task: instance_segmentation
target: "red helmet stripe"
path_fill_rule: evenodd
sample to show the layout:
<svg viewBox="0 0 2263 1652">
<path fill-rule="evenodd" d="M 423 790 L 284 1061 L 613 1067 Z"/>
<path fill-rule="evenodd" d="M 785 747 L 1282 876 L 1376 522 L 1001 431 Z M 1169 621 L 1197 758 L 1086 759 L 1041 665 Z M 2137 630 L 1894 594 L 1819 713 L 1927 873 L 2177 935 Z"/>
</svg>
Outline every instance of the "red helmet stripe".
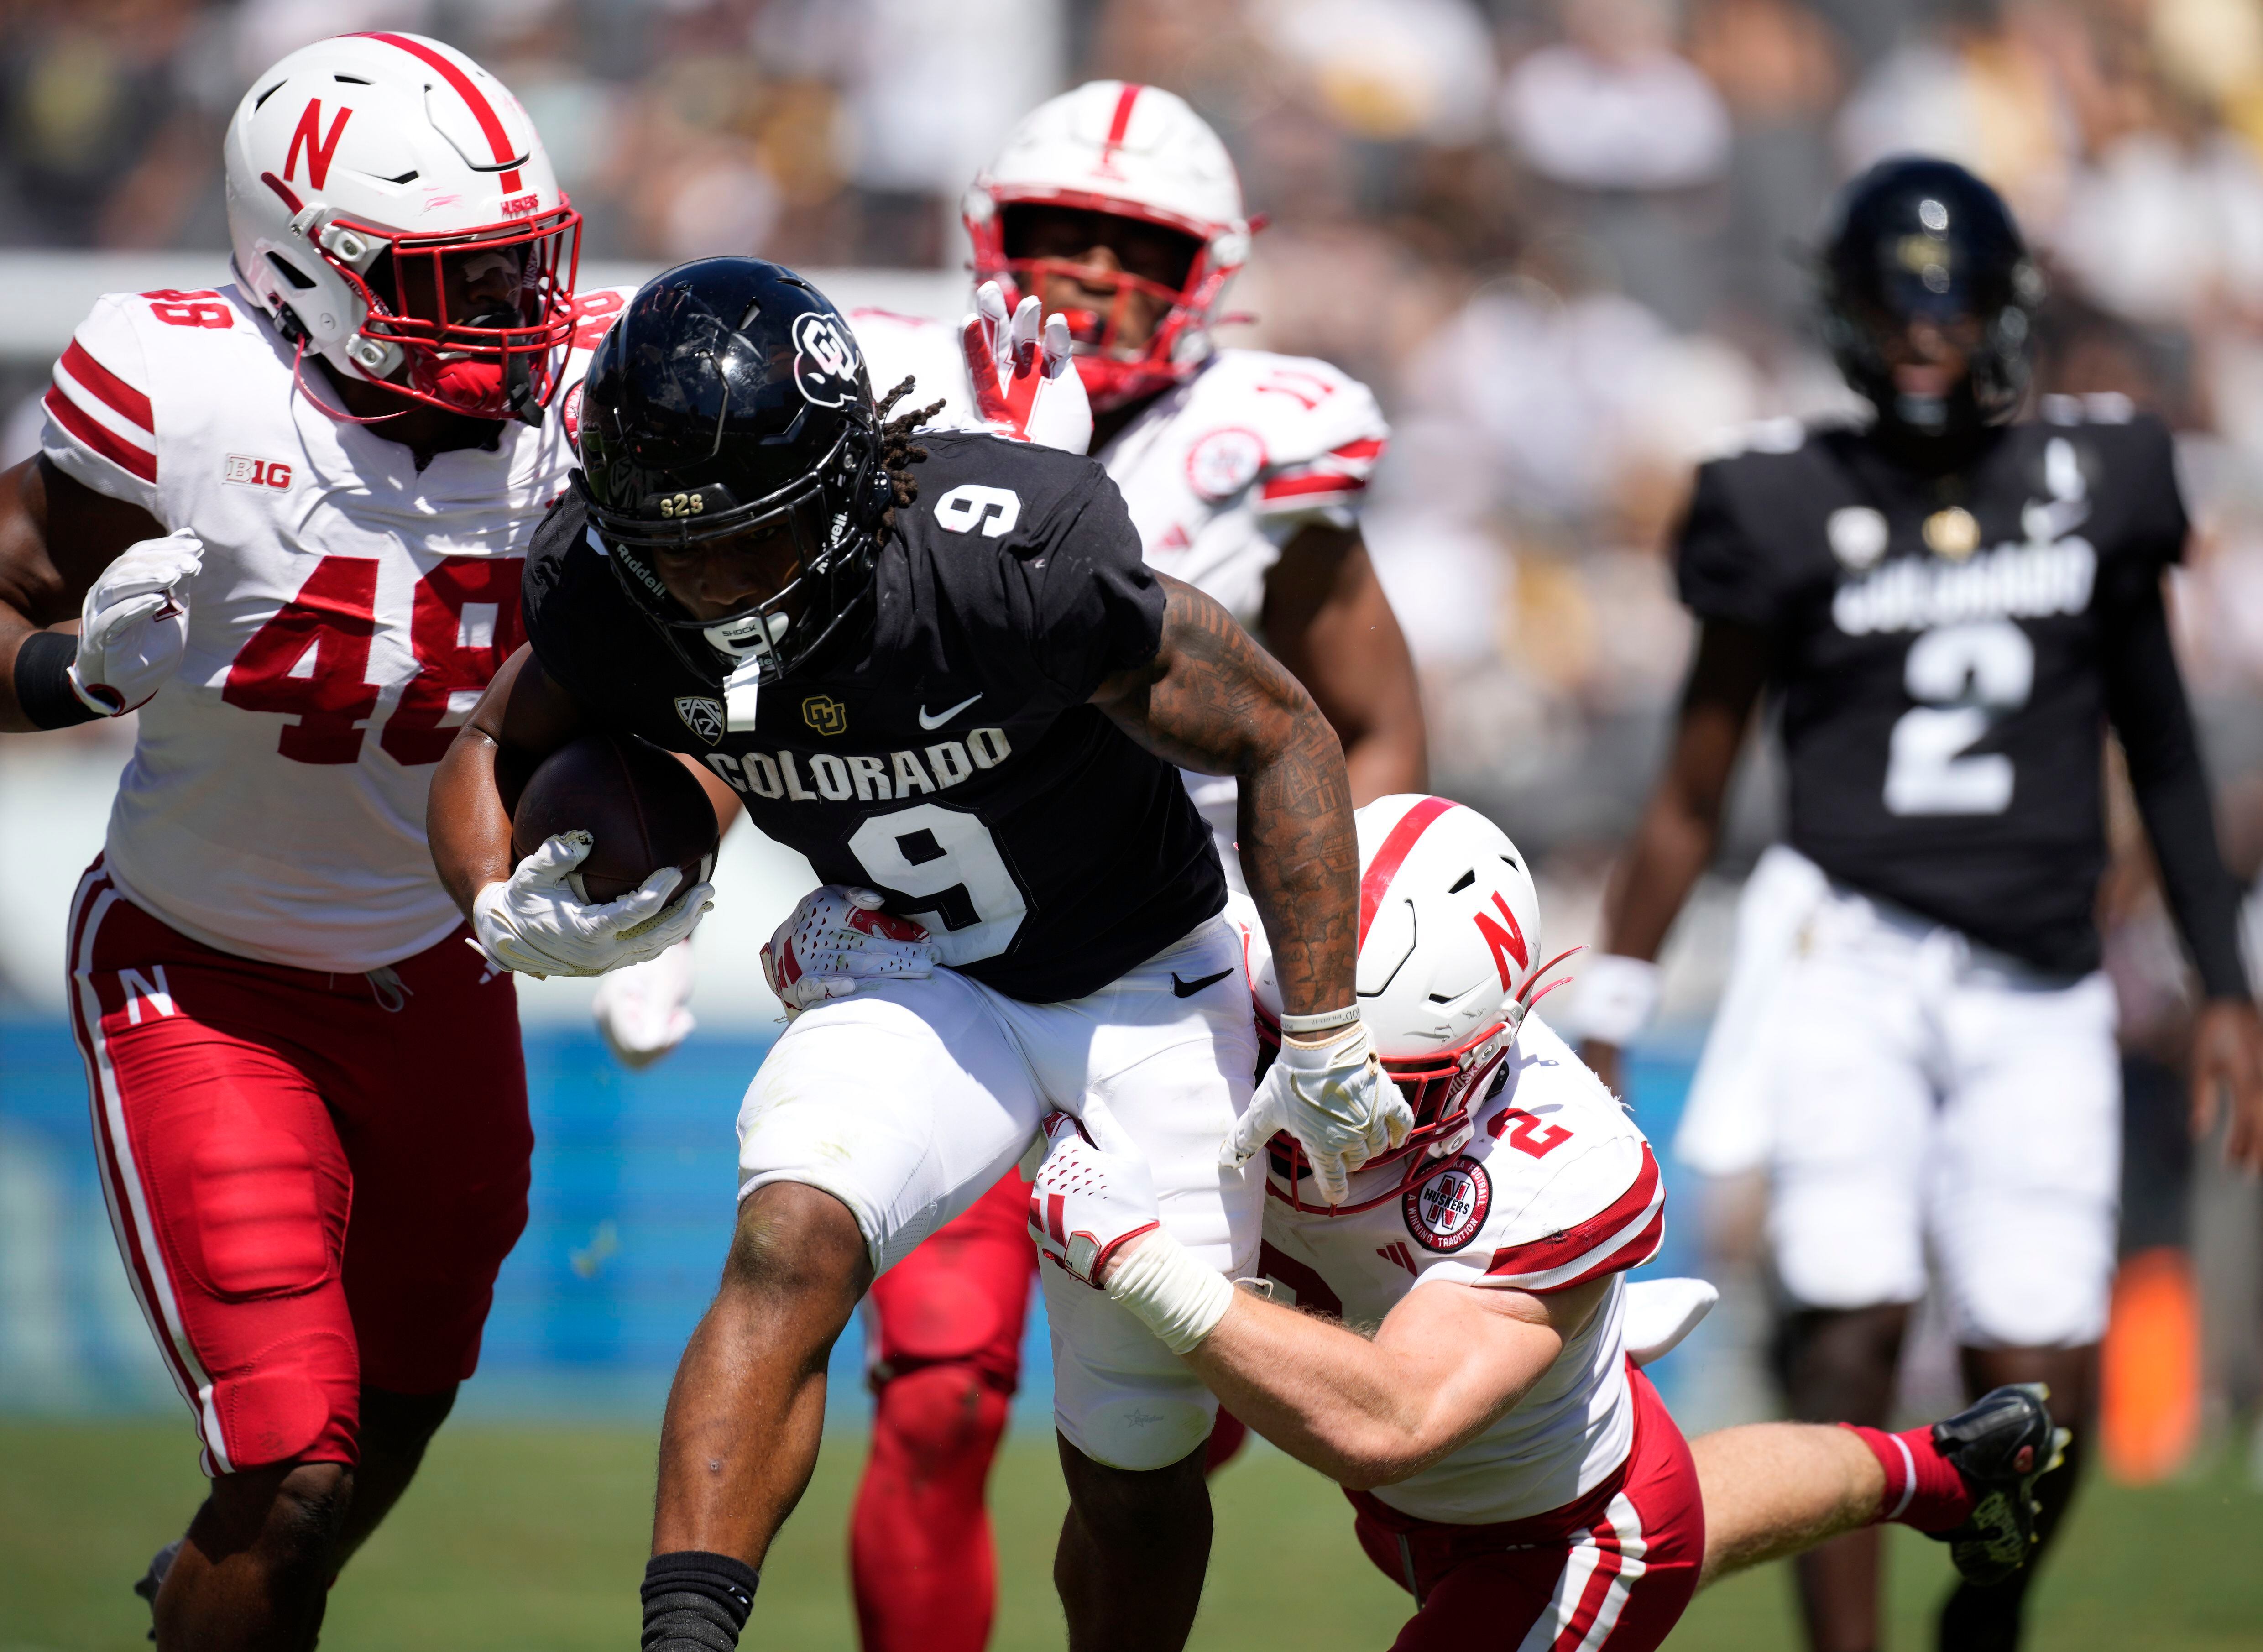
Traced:
<svg viewBox="0 0 2263 1652">
<path fill-rule="evenodd" d="M 1133 107 L 1139 95 L 1146 88 L 1141 83 L 1125 83 L 1122 87 L 1103 146 L 1099 166 L 1103 171 L 1110 169 L 1115 153 L 1121 147 L 1128 128 Z"/>
<path fill-rule="evenodd" d="M 1399 819 L 1385 839 L 1362 880 L 1358 944 L 1363 946 L 1382 900 L 1404 860 L 1429 824 L 1455 804 L 1449 800 L 1435 796 L 1424 799 Z"/>
<path fill-rule="evenodd" d="M 506 163 L 515 159 L 507 133 L 491 104 L 471 79 L 448 57 L 412 39 L 391 33 L 365 32 L 363 37 L 380 40 L 413 54 L 443 76 L 470 108 L 491 147 L 495 162 Z M 515 167 L 502 173 L 500 186 L 505 192 L 517 192 L 521 187 L 520 173 Z"/>
</svg>

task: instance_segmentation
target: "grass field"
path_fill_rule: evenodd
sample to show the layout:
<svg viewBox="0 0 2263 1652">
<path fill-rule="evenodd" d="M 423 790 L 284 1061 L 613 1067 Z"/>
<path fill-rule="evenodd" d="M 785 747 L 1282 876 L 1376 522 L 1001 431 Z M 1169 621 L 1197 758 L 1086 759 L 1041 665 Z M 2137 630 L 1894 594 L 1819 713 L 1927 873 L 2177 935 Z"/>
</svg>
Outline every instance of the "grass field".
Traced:
<svg viewBox="0 0 2263 1652">
<path fill-rule="evenodd" d="M 652 1438 L 638 1429 L 466 1426 L 443 1431 L 418 1487 L 338 1584 L 322 1639 L 323 1652 L 625 1652 L 635 1644 L 635 1590 L 648 1530 Z M 147 1611 L 126 1587 L 157 1545 L 179 1531 L 201 1488 L 184 1428 L 170 1424 L 0 1425 L 0 1652 L 130 1652 L 146 1646 Z M 2226 1467 L 2187 1484 L 2140 1492 L 2093 1485 L 2041 1594 L 2030 1646 L 2041 1652 L 2203 1652 L 2263 1647 L 2263 1500 Z M 1292 1646 L 1298 1652 L 1374 1652 L 1390 1644 L 1407 1598 L 1369 1566 L 1351 1541 L 1347 1508 L 1331 1487 L 1269 1450 L 1238 1462 L 1217 1482 L 1218 1536 L 1208 1593 L 1192 1644 L 1209 1652 Z M 846 1434 L 828 1448 L 808 1495 L 771 1555 L 747 1646 L 822 1652 L 853 1645 L 844 1583 L 843 1519 L 863 1446 Z M 1048 1573 L 1063 1498 L 1049 1439 L 1010 1444 L 993 1482 L 1004 1576 L 998 1652 L 1060 1647 L 1061 1627 Z M 1785 1577 L 1762 1571 L 1700 1598 L 1671 1644 L 1693 1652 L 1764 1652 L 1793 1647 Z M 1898 1530 L 1890 1645 L 1912 1652 L 1932 1645 L 1925 1612 L 1948 1576 L 1943 1551 Z"/>
</svg>

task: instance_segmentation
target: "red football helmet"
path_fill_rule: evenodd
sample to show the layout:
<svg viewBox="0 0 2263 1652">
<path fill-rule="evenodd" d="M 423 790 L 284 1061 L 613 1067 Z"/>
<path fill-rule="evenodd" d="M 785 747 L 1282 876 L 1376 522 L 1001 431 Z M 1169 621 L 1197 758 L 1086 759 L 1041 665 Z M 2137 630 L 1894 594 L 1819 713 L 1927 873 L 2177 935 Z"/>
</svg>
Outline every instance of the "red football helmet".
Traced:
<svg viewBox="0 0 2263 1652">
<path fill-rule="evenodd" d="M 1066 272 L 1117 294 L 1107 311 L 1065 311 L 1075 345 L 1075 361 L 1095 411 L 1105 411 L 1182 381 L 1208 358 L 1210 315 L 1247 257 L 1253 224 L 1244 217 L 1238 176 L 1221 141 L 1182 98 L 1156 87 L 1097 80 L 1044 103 L 1026 117 L 965 196 L 964 221 L 974 249 L 975 279 L 999 281 L 1010 313 L 1048 272 Z M 1006 245 L 1008 210 L 1020 205 L 1044 205 L 1106 214 L 1165 228 L 1189 238 L 1196 247 L 1182 280 L 1176 286 L 1122 270 L 1100 270 L 1067 258 L 1017 256 Z M 1160 301 L 1166 308 L 1148 340 L 1137 346 L 1120 342 L 1125 308 L 1134 292 Z"/>
<path fill-rule="evenodd" d="M 1270 1145 L 1276 1189 L 1298 1210 L 1354 1213 L 1397 1198 L 1435 1161 L 1457 1152 L 1470 1138 L 1470 1113 L 1496 1085 L 1525 1015 L 1539 996 L 1560 982 L 1542 982 L 1544 975 L 1569 953 L 1541 961 L 1541 917 L 1534 885 L 1519 850 L 1499 828 L 1472 809 L 1432 795 L 1399 794 L 1377 800 L 1355 813 L 1363 866 L 1356 1000 L 1386 1072 L 1400 1087 L 1413 1113 L 1414 1126 L 1402 1146 L 1369 1161 L 1358 1176 L 1397 1162 L 1402 1173 L 1336 1207 L 1301 1197 L 1308 1168 L 1301 1146 L 1283 1132 Z M 1237 906 L 1263 1043 L 1276 1047 L 1280 997 L 1269 949 L 1252 908 Z"/>
</svg>

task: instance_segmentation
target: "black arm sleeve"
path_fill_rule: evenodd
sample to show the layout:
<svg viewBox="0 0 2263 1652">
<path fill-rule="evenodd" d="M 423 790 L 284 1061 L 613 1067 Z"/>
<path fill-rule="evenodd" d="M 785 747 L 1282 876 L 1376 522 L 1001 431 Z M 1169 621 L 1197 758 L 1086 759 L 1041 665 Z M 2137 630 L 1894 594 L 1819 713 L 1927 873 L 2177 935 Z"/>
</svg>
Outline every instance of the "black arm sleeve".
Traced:
<svg viewBox="0 0 2263 1652">
<path fill-rule="evenodd" d="M 2207 997 L 2247 997 L 2249 991 L 2238 931 L 2238 887 L 2221 859 L 2215 828 L 2210 792 L 2167 624 L 2158 574 L 2134 585 L 2108 626 L 2104 660 L 2108 714 L 2122 742 L 2135 797 L 2158 861 L 2166 898 L 2191 953 Z"/>
</svg>

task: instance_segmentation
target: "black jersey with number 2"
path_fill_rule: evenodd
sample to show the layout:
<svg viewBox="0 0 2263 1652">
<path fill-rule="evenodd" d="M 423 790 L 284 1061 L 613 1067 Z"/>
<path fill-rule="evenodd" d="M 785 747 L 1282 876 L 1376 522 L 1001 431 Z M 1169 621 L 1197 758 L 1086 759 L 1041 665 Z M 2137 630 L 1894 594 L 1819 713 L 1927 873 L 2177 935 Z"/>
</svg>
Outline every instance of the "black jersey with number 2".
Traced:
<svg viewBox="0 0 2263 1652">
<path fill-rule="evenodd" d="M 2180 555 L 2187 528 L 2165 427 L 2111 399 L 2051 398 L 2042 419 L 1999 431 L 1967 469 L 1937 477 L 1898 468 L 1862 431 L 1780 427 L 1779 438 L 1703 467 L 1678 554 L 1681 597 L 1701 619 L 1743 624 L 1767 634 L 1790 780 L 1789 841 L 1838 880 L 1946 924 L 2053 974 L 2080 975 L 2099 962 L 2093 906 L 2103 861 L 2102 737 L 2139 620 L 2158 620 L 2162 569 Z"/>
<path fill-rule="evenodd" d="M 984 435 L 923 433 L 918 496 L 879 553 L 869 625 L 759 694 L 754 728 L 731 732 L 715 687 L 690 673 L 622 593 L 575 495 L 560 499 L 536 533 L 525 570 L 524 607 L 529 637 L 541 665 L 598 722 L 700 759 L 739 792 L 759 830 L 806 855 L 822 880 L 881 890 L 889 910 L 926 924 L 948 965 L 1009 996 L 1036 1003 L 1065 1000 L 1096 990 L 1222 909 L 1225 888 L 1211 840 L 1178 775 L 1088 702 L 1103 678 L 1152 660 L 1159 645 L 1165 603 L 1117 490 L 1092 460 Z"/>
</svg>

